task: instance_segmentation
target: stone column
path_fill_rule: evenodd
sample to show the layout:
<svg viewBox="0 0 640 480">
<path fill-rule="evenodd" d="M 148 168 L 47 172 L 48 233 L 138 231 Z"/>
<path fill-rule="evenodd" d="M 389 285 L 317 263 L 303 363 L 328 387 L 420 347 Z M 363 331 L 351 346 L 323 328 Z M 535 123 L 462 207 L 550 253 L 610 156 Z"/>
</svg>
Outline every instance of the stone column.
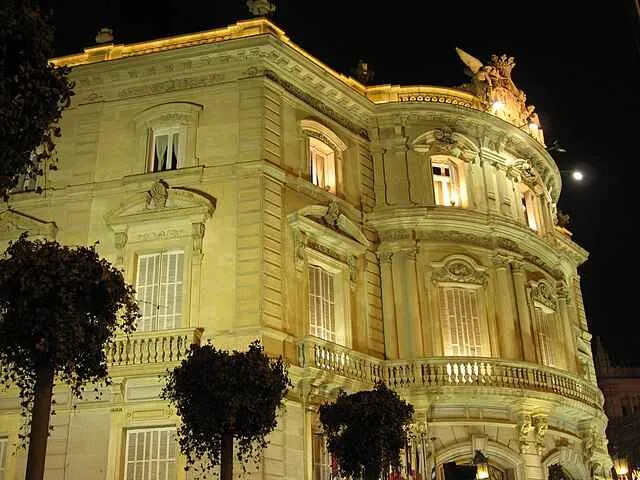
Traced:
<svg viewBox="0 0 640 480">
<path fill-rule="evenodd" d="M 394 296 L 393 279 L 391 267 L 392 252 L 383 252 L 379 254 L 380 262 L 382 289 L 382 297 L 383 317 L 384 333 L 385 355 L 387 359 L 398 359 L 398 335 L 394 305 Z"/>
<path fill-rule="evenodd" d="M 513 281 L 510 268 L 509 259 L 501 255 L 496 255 L 493 259 L 495 270 L 496 287 L 495 292 L 496 314 L 498 321 L 501 354 L 504 359 L 520 360 L 522 357 L 521 338 L 516 323 L 516 314 L 514 302 L 513 287 Z"/>
<path fill-rule="evenodd" d="M 527 300 L 526 287 L 526 276 L 522 261 L 513 260 L 511 264 L 515 297 L 516 301 L 523 353 L 523 360 L 536 363 L 536 353 L 529 305 Z"/>
<path fill-rule="evenodd" d="M 559 314 L 559 320 L 561 323 L 562 328 L 558 333 L 564 337 L 564 346 L 565 366 L 568 371 L 576 373 L 577 369 L 577 355 L 576 351 L 573 325 L 568 310 L 569 297 L 568 288 L 565 282 L 558 282 L 557 291 Z"/>
</svg>

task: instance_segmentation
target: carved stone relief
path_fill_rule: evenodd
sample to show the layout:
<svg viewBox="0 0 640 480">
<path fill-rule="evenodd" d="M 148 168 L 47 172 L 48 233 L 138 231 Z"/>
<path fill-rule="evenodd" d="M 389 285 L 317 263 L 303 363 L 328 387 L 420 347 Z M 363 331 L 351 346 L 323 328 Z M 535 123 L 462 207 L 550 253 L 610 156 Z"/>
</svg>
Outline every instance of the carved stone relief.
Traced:
<svg viewBox="0 0 640 480">
<path fill-rule="evenodd" d="M 433 283 L 448 282 L 468 283 L 482 285 L 486 285 L 488 280 L 488 276 L 486 272 L 475 268 L 471 263 L 459 258 L 455 258 L 448 261 L 443 265 L 435 269 L 432 276 Z"/>
<path fill-rule="evenodd" d="M 166 207 L 167 200 L 169 187 L 167 183 L 162 180 L 158 180 L 145 195 L 146 204 L 146 208 L 150 210 L 154 210 Z"/>
<path fill-rule="evenodd" d="M 531 296 L 534 302 L 538 302 L 547 307 L 553 310 L 557 310 L 557 300 L 554 294 L 552 289 L 546 281 L 540 281 L 531 285 Z"/>
</svg>

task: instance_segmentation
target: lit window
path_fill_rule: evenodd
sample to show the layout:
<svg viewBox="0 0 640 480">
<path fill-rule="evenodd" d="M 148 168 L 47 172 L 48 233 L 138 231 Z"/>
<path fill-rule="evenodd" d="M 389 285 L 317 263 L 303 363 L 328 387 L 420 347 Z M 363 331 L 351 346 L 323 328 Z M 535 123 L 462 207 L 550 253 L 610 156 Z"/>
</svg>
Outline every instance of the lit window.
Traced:
<svg viewBox="0 0 640 480">
<path fill-rule="evenodd" d="M 319 266 L 313 265 L 309 265 L 309 329 L 311 335 L 330 341 L 336 342 L 336 302 L 335 275 Z"/>
<path fill-rule="evenodd" d="M 521 184 L 520 192 L 521 207 L 525 221 L 531 230 L 539 231 L 539 220 L 536 197 L 532 190 Z"/>
<path fill-rule="evenodd" d="M 150 150 L 149 169 L 152 172 L 164 171 L 169 170 L 174 170 L 182 166 L 182 156 L 180 140 L 181 136 L 178 128 L 163 128 L 152 130 L 152 134 Z"/>
<path fill-rule="evenodd" d="M 8 439 L 0 437 L 0 480 L 4 480 L 5 476 L 7 455 Z"/>
<path fill-rule="evenodd" d="M 481 328 L 480 330 L 481 320 L 479 308 L 478 290 L 474 288 L 454 287 L 440 287 L 440 308 L 445 348 L 445 354 L 453 356 L 483 356 Z"/>
<path fill-rule="evenodd" d="M 182 315 L 183 288 L 184 251 L 170 251 L 143 255 L 138 256 L 136 288 L 138 302 L 141 312 L 141 316 L 137 328 L 142 331 L 172 329 L 180 327 Z"/>
<path fill-rule="evenodd" d="M 336 193 L 336 168 L 335 153 L 333 149 L 328 145 L 314 137 L 309 137 L 309 144 L 310 170 L 310 179 L 313 184 L 323 189 L 332 193 Z"/>
<path fill-rule="evenodd" d="M 124 478 L 128 480 L 172 480 L 176 478 L 176 428 L 155 428 L 151 429 L 139 429 L 127 431 L 125 473 Z"/>
<path fill-rule="evenodd" d="M 436 205 L 449 206 L 459 206 L 458 188 L 455 167 L 452 163 L 444 162 L 446 163 L 432 163 L 432 169 L 435 200 Z"/>
<path fill-rule="evenodd" d="M 555 316 L 555 312 L 538 305 L 534 307 L 537 324 L 539 346 L 543 364 L 549 366 L 556 366 L 553 344 L 553 332 Z"/>
</svg>

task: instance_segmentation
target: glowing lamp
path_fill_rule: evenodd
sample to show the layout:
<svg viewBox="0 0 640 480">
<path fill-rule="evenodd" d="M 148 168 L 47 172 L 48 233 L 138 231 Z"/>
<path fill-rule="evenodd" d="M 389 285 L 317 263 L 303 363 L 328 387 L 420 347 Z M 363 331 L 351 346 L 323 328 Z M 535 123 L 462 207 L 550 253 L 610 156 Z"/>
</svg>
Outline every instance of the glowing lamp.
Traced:
<svg viewBox="0 0 640 480">
<path fill-rule="evenodd" d="M 577 171 L 577 170 L 572 172 L 572 178 L 577 181 L 581 181 L 584 179 L 584 175 L 581 171 Z"/>
<path fill-rule="evenodd" d="M 492 108 L 494 112 L 500 111 L 504 109 L 505 105 L 501 100 L 495 100 L 492 104 Z"/>
<path fill-rule="evenodd" d="M 475 454 L 472 460 L 472 464 L 476 467 L 476 480 L 485 480 L 489 479 L 489 470 L 488 461 L 484 454 L 480 450 L 476 450 Z"/>
<path fill-rule="evenodd" d="M 538 130 L 539 126 L 536 122 L 532 121 L 529 121 L 528 124 L 529 129 L 532 130 Z"/>
<path fill-rule="evenodd" d="M 614 469 L 618 477 L 625 477 L 628 473 L 629 472 L 628 465 L 626 458 L 622 457 L 616 457 L 613 461 L 614 465 Z"/>
</svg>

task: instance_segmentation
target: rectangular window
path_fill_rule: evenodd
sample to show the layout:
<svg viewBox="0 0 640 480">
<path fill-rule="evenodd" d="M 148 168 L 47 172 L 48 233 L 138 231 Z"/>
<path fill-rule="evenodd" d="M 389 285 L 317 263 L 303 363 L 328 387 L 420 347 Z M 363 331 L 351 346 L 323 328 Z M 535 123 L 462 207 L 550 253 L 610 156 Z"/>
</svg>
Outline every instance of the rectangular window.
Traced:
<svg viewBox="0 0 640 480">
<path fill-rule="evenodd" d="M 457 206 L 457 191 L 454 176 L 453 168 L 450 164 L 434 163 L 432 166 L 433 180 L 435 199 L 436 205 L 449 206 Z"/>
<path fill-rule="evenodd" d="M 0 437 L 0 480 L 4 480 L 6 471 L 7 454 L 8 446 L 8 439 L 5 437 Z"/>
<path fill-rule="evenodd" d="M 319 433 L 314 433 L 312 436 L 312 448 L 313 470 L 313 480 L 332 480 L 332 478 L 336 478 L 331 475 L 332 472 L 331 457 L 327 449 L 325 439 L 323 435 Z"/>
<path fill-rule="evenodd" d="M 164 129 L 157 129 L 152 131 L 149 167 L 151 172 L 174 170 L 181 167 L 180 136 L 180 131 L 176 128 L 168 128 Z"/>
<path fill-rule="evenodd" d="M 138 256 L 136 288 L 138 302 L 141 312 L 141 317 L 138 324 L 138 330 L 144 331 L 170 329 L 178 328 L 182 320 L 184 251 L 169 251 L 142 255 Z"/>
<path fill-rule="evenodd" d="M 440 307 L 445 348 L 445 354 L 455 356 L 482 356 L 482 345 L 478 296 L 477 289 L 455 287 L 440 287 Z"/>
<path fill-rule="evenodd" d="M 549 312 L 536 305 L 535 310 L 536 319 L 538 324 L 538 336 L 543 365 L 556 366 L 554 357 L 553 340 L 553 323 L 555 316 L 555 312 Z"/>
<path fill-rule="evenodd" d="M 336 342 L 336 329 L 335 280 L 334 275 L 321 267 L 314 265 L 309 265 L 308 276 L 309 274 L 309 316 L 310 334 L 329 341 Z"/>
<path fill-rule="evenodd" d="M 125 472 L 124 479 L 129 480 L 175 480 L 176 476 L 176 428 L 167 428 L 137 429 L 127 431 Z"/>
<path fill-rule="evenodd" d="M 310 176 L 311 182 L 319 187 L 332 193 L 336 193 L 336 175 L 335 154 L 332 148 L 323 142 L 315 138 L 309 138 L 310 170 Z"/>
</svg>

